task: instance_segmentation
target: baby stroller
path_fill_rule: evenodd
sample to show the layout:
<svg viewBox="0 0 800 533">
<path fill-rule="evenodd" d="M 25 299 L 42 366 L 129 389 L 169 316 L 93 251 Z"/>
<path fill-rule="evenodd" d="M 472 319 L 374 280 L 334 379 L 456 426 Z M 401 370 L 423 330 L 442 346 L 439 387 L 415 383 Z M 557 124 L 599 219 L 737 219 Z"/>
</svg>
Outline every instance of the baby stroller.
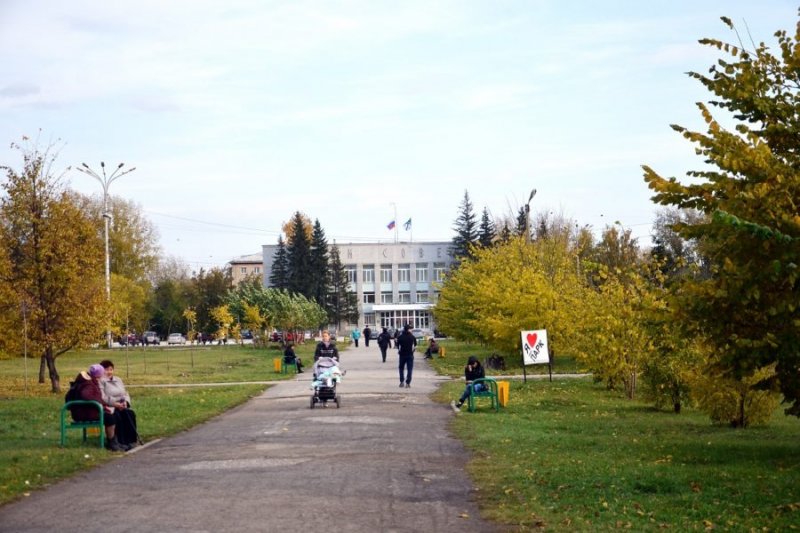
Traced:
<svg viewBox="0 0 800 533">
<path fill-rule="evenodd" d="M 341 369 L 337 360 L 329 357 L 321 357 L 314 363 L 313 370 L 313 375 L 314 379 L 312 383 L 313 394 L 310 400 L 310 408 L 313 409 L 317 403 L 321 403 L 323 407 L 327 407 L 327 401 L 334 401 L 338 409 L 341 405 L 341 396 L 337 394 L 336 389 L 337 384 L 345 373 Z"/>
</svg>

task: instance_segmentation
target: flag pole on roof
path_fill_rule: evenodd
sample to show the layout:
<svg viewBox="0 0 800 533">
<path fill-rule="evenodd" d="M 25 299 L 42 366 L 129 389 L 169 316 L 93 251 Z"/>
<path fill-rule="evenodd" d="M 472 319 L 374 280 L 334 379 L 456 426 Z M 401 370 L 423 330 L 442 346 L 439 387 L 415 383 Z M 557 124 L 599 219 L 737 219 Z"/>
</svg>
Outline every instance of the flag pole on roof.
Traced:
<svg viewBox="0 0 800 533">
<path fill-rule="evenodd" d="M 394 239 L 395 245 L 398 241 L 398 229 L 396 224 L 397 218 L 397 212 L 396 205 L 393 201 L 389 204 L 393 207 L 393 215 L 394 215 L 391 223 L 389 227 L 389 229 L 394 229 Z"/>
<path fill-rule="evenodd" d="M 404 226 L 405 230 L 409 232 L 409 242 L 413 242 L 412 224 L 412 218 L 409 218 L 404 224 Z"/>
</svg>

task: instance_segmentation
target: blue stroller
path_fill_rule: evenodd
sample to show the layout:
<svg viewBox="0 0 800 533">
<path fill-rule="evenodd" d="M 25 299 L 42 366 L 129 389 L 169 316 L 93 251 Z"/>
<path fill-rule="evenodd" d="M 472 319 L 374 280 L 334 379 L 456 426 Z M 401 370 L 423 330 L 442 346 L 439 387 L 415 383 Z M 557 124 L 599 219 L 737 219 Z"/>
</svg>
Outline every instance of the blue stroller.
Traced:
<svg viewBox="0 0 800 533">
<path fill-rule="evenodd" d="M 337 360 L 329 357 L 321 357 L 314 363 L 313 370 L 313 375 L 314 379 L 312 383 L 313 394 L 310 400 L 310 409 L 315 408 L 316 404 L 321 403 L 323 407 L 327 407 L 328 400 L 336 403 L 338 409 L 341 405 L 341 397 L 336 391 L 336 386 L 341 379 L 345 372 L 340 368 Z"/>
</svg>

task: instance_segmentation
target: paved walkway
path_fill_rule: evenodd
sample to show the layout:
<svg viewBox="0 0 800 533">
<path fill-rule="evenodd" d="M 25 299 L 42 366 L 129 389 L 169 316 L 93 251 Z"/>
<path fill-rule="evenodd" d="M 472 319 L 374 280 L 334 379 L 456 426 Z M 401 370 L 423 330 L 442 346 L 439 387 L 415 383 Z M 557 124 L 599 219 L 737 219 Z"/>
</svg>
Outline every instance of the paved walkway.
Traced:
<svg viewBox="0 0 800 533">
<path fill-rule="evenodd" d="M 445 428 L 453 414 L 449 407 L 432 402 L 428 396 L 444 378 L 438 377 L 418 354 L 411 389 L 398 389 L 397 352 L 390 349 L 387 363 L 382 363 L 376 343 L 367 347 L 342 351 L 342 365 L 348 372 L 338 389 L 342 399 L 341 407 L 309 408 L 311 373 L 307 372 L 290 381 L 276 385 L 257 398 L 197 428 L 153 444 L 86 473 L 81 474 L 0 509 L 0 532 L 76 531 L 87 532 L 262 532 L 266 531 L 439 532 L 488 532 L 499 528 L 480 519 L 472 497 L 472 486 L 464 471 L 467 455 L 460 442 L 450 436 Z"/>
</svg>

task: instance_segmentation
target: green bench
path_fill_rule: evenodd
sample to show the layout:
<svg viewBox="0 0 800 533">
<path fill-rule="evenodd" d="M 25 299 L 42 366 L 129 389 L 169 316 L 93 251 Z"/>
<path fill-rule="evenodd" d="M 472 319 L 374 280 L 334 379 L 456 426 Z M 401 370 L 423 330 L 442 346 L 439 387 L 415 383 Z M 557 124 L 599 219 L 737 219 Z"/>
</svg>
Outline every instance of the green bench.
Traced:
<svg viewBox="0 0 800 533">
<path fill-rule="evenodd" d="M 470 388 L 470 394 L 468 400 L 468 410 L 471 412 L 475 412 L 476 408 L 476 400 L 480 398 L 490 398 L 491 406 L 495 411 L 499 411 L 499 404 L 498 389 L 496 381 L 491 378 L 481 378 L 473 381 L 473 387 Z M 481 383 L 486 387 L 484 389 L 476 393 L 474 385 Z"/>
<path fill-rule="evenodd" d="M 281 374 L 287 374 L 293 371 L 296 373 L 298 372 L 298 366 L 297 368 L 296 357 L 294 363 L 287 363 L 283 357 L 281 359 Z"/>
<path fill-rule="evenodd" d="M 104 413 L 103 407 L 98 401 L 84 400 L 77 400 L 64 403 L 60 412 L 60 418 L 61 432 L 60 443 L 61 447 L 65 446 L 67 430 L 74 429 L 78 429 L 82 430 L 83 442 L 87 442 L 87 429 L 92 428 L 99 428 L 99 444 L 100 448 L 104 448 L 105 444 Z M 69 421 L 67 417 L 67 412 L 71 407 L 77 405 L 92 405 L 98 409 L 99 413 L 99 420 L 89 421 Z"/>
</svg>

